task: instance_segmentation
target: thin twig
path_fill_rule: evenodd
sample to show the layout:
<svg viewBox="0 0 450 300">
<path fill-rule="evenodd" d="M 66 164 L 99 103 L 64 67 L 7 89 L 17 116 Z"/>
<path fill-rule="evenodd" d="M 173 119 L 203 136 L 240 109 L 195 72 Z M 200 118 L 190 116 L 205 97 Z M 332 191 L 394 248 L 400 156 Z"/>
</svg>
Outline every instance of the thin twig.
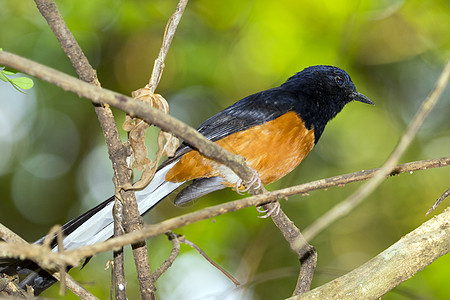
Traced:
<svg viewBox="0 0 450 300">
<path fill-rule="evenodd" d="M 178 236 L 171 231 L 167 232 L 166 233 L 166 234 L 171 242 L 172 244 L 172 248 L 171 253 L 169 256 L 163 263 L 153 274 L 153 280 L 156 282 L 159 278 L 167 269 L 171 267 L 173 263 L 178 256 L 180 252 L 180 241 L 178 240 Z"/>
<path fill-rule="evenodd" d="M 317 262 L 317 253 L 314 247 L 310 245 L 304 237 L 301 232 L 281 209 L 280 212 L 276 215 L 271 216 L 274 223 L 280 230 L 293 251 L 297 254 L 300 264 L 300 270 L 296 286 L 293 293 L 295 295 L 308 291 L 310 288 Z M 270 204 L 265 206 L 269 207 L 276 204 Z"/>
<path fill-rule="evenodd" d="M 180 0 L 175 11 L 170 18 L 166 26 L 164 33 L 162 46 L 161 46 L 158 57 L 155 61 L 152 73 L 148 84 L 150 89 L 152 93 L 154 93 L 162 75 L 164 67 L 164 62 L 169 48 L 173 38 L 186 6 L 189 0 Z"/>
<path fill-rule="evenodd" d="M 0 257 L 27 259 L 31 260 L 35 262 L 45 270 L 50 270 L 57 269 L 60 264 L 64 263 L 67 265 L 77 266 L 80 262 L 78 258 L 71 255 L 62 255 L 56 252 L 52 251 L 46 247 L 36 244 L 12 244 L 8 243 L 0 242 Z M 51 274 L 55 271 L 50 271 Z"/>
<path fill-rule="evenodd" d="M 127 190 L 129 189 L 138 190 L 147 186 L 154 176 L 160 161 L 163 156 L 173 156 L 179 145 L 179 140 L 171 133 L 161 130 L 157 138 L 158 144 L 158 149 L 154 162 L 148 156 L 148 150 L 145 144 L 145 137 L 147 130 L 152 124 L 131 116 L 127 115 L 123 128 L 128 132 L 128 142 L 130 149 L 130 168 L 134 168 L 142 172 L 141 178 L 132 185 L 122 187 Z M 187 4 L 188 0 L 180 0 L 175 11 L 169 19 L 165 28 L 162 44 L 158 56 L 155 60 L 153 69 L 148 84 L 144 87 L 132 92 L 131 96 L 137 100 L 147 103 L 153 107 L 167 114 L 169 113 L 169 106 L 166 100 L 160 95 L 154 93 L 161 78 L 164 67 L 164 62 L 178 25 Z"/>
<path fill-rule="evenodd" d="M 98 300 L 98 298 L 96 297 L 87 290 L 83 285 L 78 282 L 72 277 L 67 273 L 65 273 L 65 279 L 66 287 L 70 290 L 81 299 L 90 300 Z M 59 281 L 61 280 L 59 272 L 51 274 L 54 277 Z"/>
<path fill-rule="evenodd" d="M 142 231 L 126 234 L 122 236 L 113 238 L 101 243 L 72 250 L 66 251 L 64 256 L 65 264 L 75 266 L 83 259 L 102 252 L 108 251 L 154 236 L 200 221 L 245 208 L 259 205 L 289 196 L 297 194 L 302 194 L 321 189 L 327 189 L 331 187 L 344 185 L 349 183 L 366 180 L 372 177 L 380 169 L 376 169 L 366 170 L 337 176 L 319 180 L 255 196 L 233 201 L 210 207 L 191 213 L 163 221 L 163 222 L 151 225 L 146 225 Z M 402 173 L 408 173 L 421 170 L 450 166 L 450 157 L 436 159 L 412 162 L 396 166 L 390 175 L 398 175 Z M 35 261 L 38 250 L 32 250 L 28 251 L 19 247 L 16 250 L 13 245 L 5 244 L 0 243 L 0 255 L 7 257 L 20 257 L 30 259 Z M 49 257 L 49 260 L 59 261 L 60 259 L 57 253 L 52 252 L 55 257 Z M 34 247 L 40 247 L 36 245 L 30 245 Z M 0 230 L 0 235 L 4 234 Z"/>
<path fill-rule="evenodd" d="M 436 209 L 439 204 L 450 195 L 450 188 L 442 194 L 436 201 L 431 208 L 427 211 L 426 215 L 427 215 L 435 209 Z"/>
<path fill-rule="evenodd" d="M 115 289 L 115 288 L 117 285 L 115 283 L 115 278 L 114 261 L 116 259 L 111 260 L 106 261 L 106 265 L 105 269 L 106 271 L 109 267 L 111 272 L 111 277 L 110 282 L 111 280 L 110 289 L 110 299 L 114 299 Z M 115 257 L 115 253 L 114 251 L 114 255 Z M 122 252 L 123 254 L 123 251 Z"/>
<path fill-rule="evenodd" d="M 307 240 L 310 240 L 326 228 L 336 220 L 346 215 L 358 205 L 372 192 L 378 187 L 387 175 L 391 173 L 400 158 L 413 140 L 417 132 L 432 109 L 437 102 L 440 96 L 444 90 L 450 77 L 450 59 L 449 59 L 440 76 L 434 88 L 428 97 L 424 101 L 413 119 L 404 135 L 401 138 L 398 145 L 383 166 L 375 176 L 344 201 L 338 204 L 332 208 L 326 213 L 317 219 L 314 223 L 304 230 L 304 235 Z"/>
<path fill-rule="evenodd" d="M 178 236 L 179 241 L 190 246 L 199 252 L 199 254 L 203 256 L 206 260 L 220 271 L 232 281 L 235 285 L 235 286 L 239 286 L 240 282 L 236 279 L 224 269 L 214 261 L 198 246 L 192 242 L 188 240 L 183 236 Z"/>
<path fill-rule="evenodd" d="M 55 266 L 47 269 L 41 264 L 38 263 L 43 261 L 43 258 L 52 260 L 51 255 L 56 254 L 60 257 L 59 253 L 52 252 L 47 248 L 43 249 L 51 254 L 41 252 L 43 246 L 39 245 L 31 245 L 29 244 L 19 236 L 1 224 L 0 225 L 0 237 L 7 237 L 7 243 L 0 243 L 0 248 L 1 256 L 10 257 L 25 258 L 33 260 L 41 267 L 51 273 Z M 66 273 L 65 276 L 66 285 L 73 293 L 82 299 L 87 299 L 96 300 L 98 299 L 87 290 L 79 283 L 73 279 L 70 275 Z M 51 275 L 60 281 L 60 273 L 56 272 Z M 62 261 L 58 258 L 53 261 L 57 262 Z M 33 248 L 30 251 L 30 246 Z M 33 255 L 38 255 L 37 257 Z"/>
<path fill-rule="evenodd" d="M 135 241 L 164 233 L 190 224 L 249 207 L 259 205 L 270 202 L 289 196 L 297 194 L 301 194 L 320 189 L 327 189 L 334 186 L 341 186 L 351 182 L 361 181 L 372 177 L 379 169 L 372 169 L 319 180 L 304 184 L 263 194 L 229 202 L 207 208 L 177 217 L 169 219 L 159 223 L 151 225 L 146 225 L 142 231 L 136 232 L 113 238 L 101 243 L 72 250 L 67 251 L 65 255 L 72 255 L 76 256 L 80 259 L 132 243 Z M 402 173 L 440 167 L 450 166 L 450 157 L 438 159 L 412 162 L 407 164 L 399 165 L 394 169 L 395 175 Z"/>
</svg>

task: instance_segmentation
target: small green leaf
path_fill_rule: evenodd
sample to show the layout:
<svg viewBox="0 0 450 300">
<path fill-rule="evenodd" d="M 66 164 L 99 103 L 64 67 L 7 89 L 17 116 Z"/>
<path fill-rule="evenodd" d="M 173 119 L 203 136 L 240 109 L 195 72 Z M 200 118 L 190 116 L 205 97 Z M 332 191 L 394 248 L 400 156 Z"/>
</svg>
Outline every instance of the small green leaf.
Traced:
<svg viewBox="0 0 450 300">
<path fill-rule="evenodd" d="M 3 82 L 8 82 L 9 81 L 7 77 L 4 75 L 3 71 L 0 71 L 0 80 L 5 81 Z"/>
<path fill-rule="evenodd" d="M 14 85 L 21 89 L 25 89 L 24 90 L 32 88 L 34 84 L 32 80 L 32 79 L 25 77 L 19 77 L 11 79 L 11 81 L 13 84 Z"/>
<path fill-rule="evenodd" d="M 23 93 L 22 89 L 23 90 L 32 88 L 34 84 L 32 80 L 32 79 L 25 77 L 19 77 L 10 79 L 6 76 L 15 75 L 16 73 L 4 70 L 4 67 L 0 67 L 0 80 L 11 83 L 12 86 L 18 91 Z"/>
<path fill-rule="evenodd" d="M 9 71 L 3 70 L 2 72 L 6 75 L 10 76 L 11 75 L 15 75 L 16 73 Z"/>
</svg>

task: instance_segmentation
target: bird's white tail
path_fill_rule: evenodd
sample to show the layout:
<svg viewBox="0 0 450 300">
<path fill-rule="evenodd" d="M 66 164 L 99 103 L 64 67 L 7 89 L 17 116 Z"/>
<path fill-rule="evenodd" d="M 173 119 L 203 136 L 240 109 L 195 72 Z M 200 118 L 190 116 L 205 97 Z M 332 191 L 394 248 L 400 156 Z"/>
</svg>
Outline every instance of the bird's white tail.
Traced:
<svg viewBox="0 0 450 300">
<path fill-rule="evenodd" d="M 63 243 L 65 250 L 73 249 L 93 244 L 104 241 L 113 236 L 113 229 L 114 221 L 112 212 L 114 203 L 111 197 L 105 205 L 100 205 L 81 216 L 79 220 L 75 219 L 66 224 L 68 229 L 74 223 L 75 229 L 70 228 L 70 233 L 64 238 Z M 139 211 L 141 215 L 149 210 L 183 183 L 175 183 L 165 181 L 165 176 L 168 171 L 177 161 L 174 161 L 157 171 L 152 181 L 142 190 L 135 193 Z"/>
</svg>

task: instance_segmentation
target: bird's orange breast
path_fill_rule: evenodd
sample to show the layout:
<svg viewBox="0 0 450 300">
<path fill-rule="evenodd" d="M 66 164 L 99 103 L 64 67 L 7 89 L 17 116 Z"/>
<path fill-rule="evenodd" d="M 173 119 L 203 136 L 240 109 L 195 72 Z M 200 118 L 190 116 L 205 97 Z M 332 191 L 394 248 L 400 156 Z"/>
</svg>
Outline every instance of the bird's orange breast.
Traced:
<svg viewBox="0 0 450 300">
<path fill-rule="evenodd" d="M 227 150 L 235 154 L 241 155 L 245 158 L 248 165 L 257 171 L 264 185 L 276 181 L 289 173 L 296 168 L 312 149 L 314 145 L 314 129 L 308 130 L 300 117 L 294 112 L 289 112 L 273 120 L 246 130 L 235 133 L 215 142 Z M 201 154 L 197 150 L 193 150 L 183 155 L 179 161 L 166 175 L 166 181 L 179 182 L 201 178 L 218 176 L 222 175 L 217 168 L 218 164 Z M 236 182 L 223 182 L 228 186 L 234 186 Z"/>
</svg>

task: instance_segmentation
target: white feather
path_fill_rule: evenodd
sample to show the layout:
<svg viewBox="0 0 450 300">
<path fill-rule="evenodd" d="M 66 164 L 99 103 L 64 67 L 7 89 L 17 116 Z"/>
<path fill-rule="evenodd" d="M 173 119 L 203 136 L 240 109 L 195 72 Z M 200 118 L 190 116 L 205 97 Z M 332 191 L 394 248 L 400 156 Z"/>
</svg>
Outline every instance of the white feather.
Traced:
<svg viewBox="0 0 450 300">
<path fill-rule="evenodd" d="M 112 201 L 71 233 L 63 240 L 64 249 L 68 250 L 90 245 L 107 240 L 109 238 L 113 235 L 113 231 L 114 221 L 112 213 L 114 202 Z M 137 191 L 135 193 L 139 211 L 141 215 L 155 205 L 178 187 L 185 182 L 175 183 L 165 181 L 165 175 L 177 161 L 175 161 L 159 170 L 155 175 L 153 179 L 143 190 Z M 57 251 L 57 247 L 55 247 L 53 251 Z"/>
</svg>

